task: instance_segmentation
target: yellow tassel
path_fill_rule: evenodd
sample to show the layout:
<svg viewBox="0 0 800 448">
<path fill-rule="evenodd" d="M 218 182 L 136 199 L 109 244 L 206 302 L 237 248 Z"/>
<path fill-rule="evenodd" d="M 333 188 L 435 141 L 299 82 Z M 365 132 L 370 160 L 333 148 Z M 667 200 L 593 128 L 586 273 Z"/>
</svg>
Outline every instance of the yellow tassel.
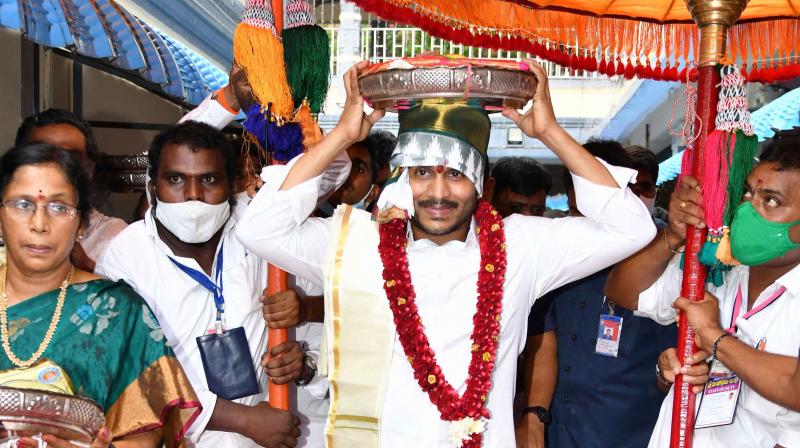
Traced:
<svg viewBox="0 0 800 448">
<path fill-rule="evenodd" d="M 730 229 L 726 227 L 723 230 L 723 235 L 718 245 L 717 250 L 715 255 L 718 260 L 726 265 L 731 266 L 735 266 L 740 264 L 740 262 L 734 258 L 732 253 L 729 232 L 730 234 Z"/>
<path fill-rule="evenodd" d="M 312 147 L 317 143 L 322 140 L 322 132 L 317 122 L 313 116 L 309 104 L 305 99 L 295 114 L 293 121 L 299 124 L 301 128 L 303 136 L 303 144 L 306 150 L 310 149 Z"/>
<path fill-rule="evenodd" d="M 255 98 L 263 107 L 272 102 L 272 113 L 280 117 L 290 117 L 294 108 L 290 90 L 285 73 L 283 47 L 278 38 L 269 30 L 254 27 L 245 23 L 240 23 L 236 28 L 233 42 L 234 60 L 244 70 Z"/>
</svg>

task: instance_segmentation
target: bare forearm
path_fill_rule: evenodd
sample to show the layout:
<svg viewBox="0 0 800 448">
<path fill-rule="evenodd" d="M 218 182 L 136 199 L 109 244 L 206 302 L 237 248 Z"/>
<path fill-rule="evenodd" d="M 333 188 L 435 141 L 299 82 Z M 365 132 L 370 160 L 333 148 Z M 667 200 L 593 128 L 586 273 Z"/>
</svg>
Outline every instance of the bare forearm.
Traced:
<svg viewBox="0 0 800 448">
<path fill-rule="evenodd" d="M 324 298 L 321 296 L 308 296 L 303 299 L 305 310 L 305 322 L 324 322 Z"/>
<path fill-rule="evenodd" d="M 765 398 L 773 402 L 796 411 L 800 411 L 800 367 L 798 363 L 798 358 L 794 357 L 773 354 L 758 350 L 732 337 L 726 337 L 719 342 L 717 350 L 717 358 L 740 377 L 750 387 Z"/>
<path fill-rule="evenodd" d="M 213 413 L 205 429 L 208 430 L 220 431 L 243 434 L 243 431 L 246 426 L 244 417 L 247 415 L 248 406 L 243 405 L 230 401 L 221 398 L 217 398 Z"/>
<path fill-rule="evenodd" d="M 557 339 L 554 331 L 549 331 L 544 334 L 528 338 L 528 346 L 525 370 L 526 377 L 525 382 L 527 393 L 527 407 L 538 406 L 549 408 L 556 384 L 558 367 L 557 348 Z"/>
<path fill-rule="evenodd" d="M 561 127 L 558 126 L 541 135 L 541 141 L 558 156 L 570 172 L 587 180 L 595 184 L 616 188 L 619 187 L 607 169 L 601 163 L 576 141 Z"/>
<path fill-rule="evenodd" d="M 619 305 L 628 309 L 637 309 L 639 295 L 657 281 L 669 264 L 673 254 L 664 242 L 664 232 L 667 232 L 667 241 L 671 248 L 681 247 L 682 242 L 671 235 L 665 228 L 657 232 L 655 237 L 646 247 L 615 266 L 609 274 L 605 287 L 605 295 Z"/>
</svg>

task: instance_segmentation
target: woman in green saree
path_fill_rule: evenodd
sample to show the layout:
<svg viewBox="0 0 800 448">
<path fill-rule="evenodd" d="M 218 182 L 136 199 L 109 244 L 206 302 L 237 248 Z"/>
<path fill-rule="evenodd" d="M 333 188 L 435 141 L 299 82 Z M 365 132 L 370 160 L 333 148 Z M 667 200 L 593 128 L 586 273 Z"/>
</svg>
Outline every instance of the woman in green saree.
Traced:
<svg viewBox="0 0 800 448">
<path fill-rule="evenodd" d="M 183 445 L 184 434 L 200 410 L 200 405 L 185 375 L 170 349 L 156 320 L 141 297 L 123 282 L 112 282 L 71 266 L 69 255 L 76 238 L 85 224 L 89 207 L 89 178 L 81 161 L 67 152 L 47 144 L 34 144 L 13 148 L 0 159 L 0 225 L 6 248 L 6 262 L 0 270 L 0 385 L 65 392 L 93 399 L 105 413 L 105 425 L 91 447 L 151 447 Z M 75 446 L 50 434 L 41 438 L 52 448 Z M 23 437 L 16 446 L 38 446 L 39 441 Z"/>
</svg>

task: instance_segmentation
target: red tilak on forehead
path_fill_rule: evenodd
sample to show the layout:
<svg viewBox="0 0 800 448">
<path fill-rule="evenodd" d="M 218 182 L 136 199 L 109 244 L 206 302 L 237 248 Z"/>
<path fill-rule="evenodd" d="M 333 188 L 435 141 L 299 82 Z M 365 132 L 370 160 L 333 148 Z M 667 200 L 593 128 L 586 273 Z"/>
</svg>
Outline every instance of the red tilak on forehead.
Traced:
<svg viewBox="0 0 800 448">
<path fill-rule="evenodd" d="M 444 172 L 445 167 L 442 165 L 437 165 L 435 168 L 436 172 L 441 174 L 442 173 Z"/>
<path fill-rule="evenodd" d="M 39 192 L 37 198 L 37 199 L 42 200 L 46 199 L 47 198 L 43 195 L 42 190 L 39 190 Z"/>
</svg>

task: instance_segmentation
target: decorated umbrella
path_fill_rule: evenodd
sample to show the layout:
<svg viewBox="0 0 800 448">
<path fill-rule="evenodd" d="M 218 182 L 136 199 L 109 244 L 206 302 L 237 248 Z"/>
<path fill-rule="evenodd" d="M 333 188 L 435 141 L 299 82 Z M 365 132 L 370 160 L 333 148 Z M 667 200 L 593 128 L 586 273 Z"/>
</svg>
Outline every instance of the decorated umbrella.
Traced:
<svg viewBox="0 0 800 448">
<path fill-rule="evenodd" d="M 686 1 L 658 0 L 486 0 L 479 2 L 464 0 L 353 0 L 361 7 L 386 18 L 415 25 L 437 36 L 472 46 L 523 51 L 571 68 L 595 71 L 611 76 L 616 75 L 661 80 L 684 81 L 683 71 L 690 61 L 701 62 L 703 50 L 713 43 L 720 48 L 728 61 L 746 66 L 745 75 L 749 81 L 772 81 L 800 76 L 800 29 L 798 23 L 800 0 L 690 0 Z M 725 29 L 728 36 L 725 50 Z"/>
<path fill-rule="evenodd" d="M 614 75 L 662 80 L 697 81 L 696 116 L 689 116 L 689 127 L 696 130 L 685 160 L 691 162 L 691 174 L 699 180 L 705 191 L 717 191 L 720 201 L 714 211 L 720 225 L 730 218 L 724 209 L 741 194 L 740 186 L 728 177 L 741 177 L 754 148 L 752 136 L 747 131 L 742 81 L 772 81 L 800 76 L 800 0 L 659 0 L 455 0 L 352 0 L 364 9 L 389 19 L 417 26 L 437 36 L 467 45 L 523 51 L 568 67 Z M 690 226 L 687 230 L 682 295 L 695 301 L 703 299 L 707 272 L 699 258 L 707 236 L 706 230 Z M 694 395 L 680 375 L 676 378 L 671 447 L 691 448 L 694 424 Z M 678 350 L 682 363 L 696 351 L 693 334 L 685 319 L 680 319 Z M 716 122 L 720 79 L 719 63 L 735 63 L 744 67 L 742 73 L 726 71 L 726 93 L 720 106 L 726 117 Z M 731 168 L 723 174 L 705 167 L 721 163 Z M 713 244 L 719 244 L 721 235 L 713 235 Z M 725 145 L 738 150 L 724 152 Z M 731 154 L 742 160 L 729 159 Z"/>
</svg>

